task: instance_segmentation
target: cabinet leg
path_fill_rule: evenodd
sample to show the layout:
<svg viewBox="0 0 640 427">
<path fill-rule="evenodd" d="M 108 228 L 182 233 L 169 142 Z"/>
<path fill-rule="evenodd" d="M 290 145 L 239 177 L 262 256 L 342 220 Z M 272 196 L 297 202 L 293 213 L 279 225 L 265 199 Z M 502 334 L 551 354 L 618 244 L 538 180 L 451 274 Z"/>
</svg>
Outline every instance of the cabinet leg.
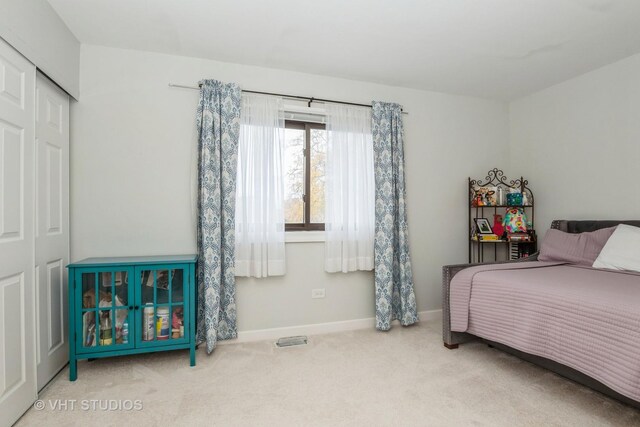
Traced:
<svg viewBox="0 0 640 427">
<path fill-rule="evenodd" d="M 69 374 L 69 380 L 74 382 L 77 378 L 77 361 L 75 358 L 71 358 L 69 364 L 70 369 Z"/>
<path fill-rule="evenodd" d="M 196 357 L 195 348 L 196 347 L 192 346 L 190 348 L 190 366 L 192 366 L 192 367 L 196 365 Z"/>
</svg>

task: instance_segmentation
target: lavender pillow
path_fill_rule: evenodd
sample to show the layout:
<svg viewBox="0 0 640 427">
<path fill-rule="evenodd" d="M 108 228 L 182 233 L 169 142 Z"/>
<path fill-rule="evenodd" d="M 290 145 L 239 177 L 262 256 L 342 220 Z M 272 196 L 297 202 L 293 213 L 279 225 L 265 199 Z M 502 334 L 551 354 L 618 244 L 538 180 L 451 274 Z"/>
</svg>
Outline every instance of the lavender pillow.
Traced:
<svg viewBox="0 0 640 427">
<path fill-rule="evenodd" d="M 611 235 L 615 232 L 616 227 L 610 227 L 597 230 L 592 232 L 575 233 L 566 233 L 562 231 L 554 229 L 548 230 L 544 237 L 542 242 L 538 259 L 542 261 L 567 262 L 573 264 L 592 266 Z"/>
</svg>

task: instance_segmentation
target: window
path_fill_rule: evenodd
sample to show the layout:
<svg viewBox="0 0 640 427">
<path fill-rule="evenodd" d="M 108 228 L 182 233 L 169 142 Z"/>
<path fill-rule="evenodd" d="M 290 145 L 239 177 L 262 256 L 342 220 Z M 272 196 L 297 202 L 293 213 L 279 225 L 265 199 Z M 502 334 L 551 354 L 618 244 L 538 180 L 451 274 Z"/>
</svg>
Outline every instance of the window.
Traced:
<svg viewBox="0 0 640 427">
<path fill-rule="evenodd" d="M 285 121 L 284 188 L 285 231 L 291 231 L 324 230 L 325 200 L 325 173 L 327 142 L 327 138 L 324 124 L 292 121 Z"/>
</svg>

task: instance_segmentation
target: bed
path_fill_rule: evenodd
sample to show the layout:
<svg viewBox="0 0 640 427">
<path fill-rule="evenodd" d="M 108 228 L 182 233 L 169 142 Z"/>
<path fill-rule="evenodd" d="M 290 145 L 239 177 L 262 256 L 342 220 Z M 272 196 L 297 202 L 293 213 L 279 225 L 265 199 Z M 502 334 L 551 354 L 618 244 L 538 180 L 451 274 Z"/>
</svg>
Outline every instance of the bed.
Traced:
<svg viewBox="0 0 640 427">
<path fill-rule="evenodd" d="M 640 408 L 640 273 L 604 270 L 558 262 L 539 262 L 537 254 L 523 260 L 489 264 L 469 264 L 445 266 L 443 270 L 443 340 L 446 347 L 452 349 L 467 341 L 481 339 L 493 346 L 558 373 L 633 406 Z M 571 233 L 581 233 L 614 226 L 621 223 L 640 227 L 640 221 L 571 221 L 559 220 L 552 223 L 552 228 Z"/>
</svg>

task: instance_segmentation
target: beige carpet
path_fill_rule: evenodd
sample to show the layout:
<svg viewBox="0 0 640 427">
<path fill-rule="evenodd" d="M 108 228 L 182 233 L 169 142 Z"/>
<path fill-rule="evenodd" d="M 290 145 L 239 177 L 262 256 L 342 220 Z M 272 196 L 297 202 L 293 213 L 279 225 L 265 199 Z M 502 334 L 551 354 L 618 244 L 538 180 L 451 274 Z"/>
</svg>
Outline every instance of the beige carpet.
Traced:
<svg viewBox="0 0 640 427">
<path fill-rule="evenodd" d="M 49 408 L 39 411 L 32 408 L 19 422 L 20 426 L 112 425 L 121 427 L 154 425 L 273 426 L 566 426 L 640 426 L 640 412 L 542 369 L 479 343 L 468 343 L 453 351 L 442 347 L 439 324 L 423 324 L 409 328 L 395 327 L 388 333 L 365 330 L 310 337 L 310 344 L 303 347 L 276 349 L 270 341 L 220 346 L 210 357 L 199 349 L 196 368 L 188 367 L 188 353 L 182 351 L 99 360 L 79 363 L 79 377 L 75 383 L 68 382 L 66 370 L 40 395 Z M 57 399 L 88 399 L 140 399 L 144 408 L 140 411 L 87 411 L 77 407 L 73 410 L 52 410 L 49 403 Z"/>
</svg>

